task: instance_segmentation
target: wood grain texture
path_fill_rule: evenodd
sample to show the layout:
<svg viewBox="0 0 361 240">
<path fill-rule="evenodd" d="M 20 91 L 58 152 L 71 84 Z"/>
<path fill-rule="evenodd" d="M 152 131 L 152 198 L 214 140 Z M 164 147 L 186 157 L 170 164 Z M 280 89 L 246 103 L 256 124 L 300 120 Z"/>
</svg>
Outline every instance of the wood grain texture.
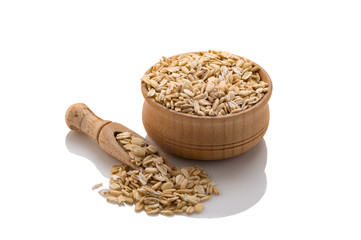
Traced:
<svg viewBox="0 0 361 240">
<path fill-rule="evenodd" d="M 119 144 L 115 137 L 117 133 L 125 132 L 129 132 L 133 135 L 144 140 L 147 144 L 151 145 L 152 143 L 145 139 L 135 132 L 121 124 L 109 121 L 106 121 L 96 116 L 85 104 L 81 103 L 77 103 L 70 106 L 66 113 L 66 122 L 70 129 L 77 131 L 82 132 L 88 135 L 94 139 L 104 151 L 120 161 L 134 169 L 141 169 L 131 162 L 131 158 Z M 164 159 L 164 163 L 171 167 L 173 167 L 167 156 L 163 152 L 158 150 L 158 154 Z"/>
<path fill-rule="evenodd" d="M 101 129 L 104 125 L 110 122 L 111 121 L 106 121 L 96 116 L 85 104 L 81 103 L 77 103 L 70 106 L 66 112 L 65 120 L 69 128 L 73 130 L 78 131 L 85 133 L 91 137 L 95 140 L 97 140 Z"/>
<path fill-rule="evenodd" d="M 240 113 L 216 117 L 189 115 L 173 111 L 158 103 L 153 99 L 147 97 L 147 91 L 145 83 L 141 83 L 141 88 L 144 99 L 142 118 L 145 129 L 150 138 L 169 153 L 186 158 L 200 160 L 218 160 L 233 157 L 247 151 L 256 145 L 262 138 L 267 130 L 269 122 L 269 109 L 268 102 L 272 93 L 272 83 L 270 77 L 262 67 L 259 72 L 262 80 L 268 83 L 270 89 L 259 102 L 250 108 Z"/>
</svg>

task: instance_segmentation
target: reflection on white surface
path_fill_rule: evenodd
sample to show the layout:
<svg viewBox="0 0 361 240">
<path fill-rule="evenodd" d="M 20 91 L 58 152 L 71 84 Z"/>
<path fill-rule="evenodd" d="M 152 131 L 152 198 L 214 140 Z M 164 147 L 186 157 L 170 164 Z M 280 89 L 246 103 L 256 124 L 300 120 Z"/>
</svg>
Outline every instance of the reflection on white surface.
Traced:
<svg viewBox="0 0 361 240">
<path fill-rule="evenodd" d="M 198 165 L 207 171 L 210 175 L 212 180 L 216 182 L 220 192 L 219 196 L 213 195 L 212 199 L 204 203 L 205 207 L 203 211 L 199 214 L 193 214 L 189 217 L 200 218 L 210 218 L 225 217 L 239 213 L 248 209 L 257 203 L 262 197 L 266 191 L 267 181 L 265 172 L 265 168 L 267 160 L 267 147 L 263 138 L 254 148 L 239 156 L 223 160 L 211 161 L 200 161 L 181 158 L 173 155 L 167 154 L 171 162 L 179 166 L 191 166 Z M 146 139 L 151 140 L 147 135 Z"/>
<path fill-rule="evenodd" d="M 211 161 L 200 161 L 185 159 L 168 154 L 171 162 L 179 166 L 192 166 L 197 165 L 205 169 L 216 183 L 221 192 L 219 196 L 213 195 L 212 199 L 206 202 L 204 210 L 201 214 L 194 214 L 190 217 L 199 218 L 214 218 L 230 216 L 244 211 L 256 204 L 262 197 L 266 191 L 267 181 L 265 172 L 265 168 L 267 160 L 267 149 L 265 141 L 263 140 L 251 150 L 239 156 L 225 160 Z M 119 161 L 115 159 L 106 153 L 89 137 L 84 134 L 71 131 L 66 135 L 66 146 L 70 152 L 84 157 L 93 162 L 94 164 L 104 177 L 109 178 L 111 167 L 115 164 L 119 164 Z"/>
<path fill-rule="evenodd" d="M 110 179 L 110 171 L 113 165 L 118 164 L 120 162 L 102 150 L 96 142 L 91 138 L 85 134 L 74 131 L 69 131 L 66 137 L 65 143 L 68 150 L 72 153 L 86 158 L 92 162 L 101 173 L 106 178 Z"/>
</svg>

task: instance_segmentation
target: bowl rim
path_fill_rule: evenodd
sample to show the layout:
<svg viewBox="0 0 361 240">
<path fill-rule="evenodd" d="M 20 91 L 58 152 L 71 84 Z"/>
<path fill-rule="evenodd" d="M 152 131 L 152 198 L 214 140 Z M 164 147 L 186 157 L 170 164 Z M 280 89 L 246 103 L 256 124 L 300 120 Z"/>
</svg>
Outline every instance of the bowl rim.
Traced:
<svg viewBox="0 0 361 240">
<path fill-rule="evenodd" d="M 273 87 L 271 79 L 267 72 L 259 65 L 256 63 L 260 68 L 260 70 L 264 75 L 267 78 L 262 80 L 268 83 L 268 87 L 269 89 L 258 103 L 247 109 L 238 113 L 232 114 L 228 114 L 220 116 L 202 116 L 191 114 L 180 113 L 168 108 L 165 106 L 157 102 L 153 98 L 149 98 L 147 95 L 148 92 L 146 87 L 146 83 L 142 82 L 141 83 L 141 90 L 145 101 L 154 107 L 155 107 L 161 110 L 165 110 L 172 114 L 174 114 L 183 117 L 193 119 L 214 120 L 218 119 L 238 117 L 245 114 L 250 113 L 254 111 L 258 108 L 268 103 L 269 100 L 272 94 Z M 169 57 L 170 58 L 176 57 L 180 55 L 200 52 L 202 51 L 197 51 L 199 52 L 191 52 L 179 54 Z M 151 67 L 144 73 L 146 74 L 150 71 L 152 67 Z"/>
</svg>

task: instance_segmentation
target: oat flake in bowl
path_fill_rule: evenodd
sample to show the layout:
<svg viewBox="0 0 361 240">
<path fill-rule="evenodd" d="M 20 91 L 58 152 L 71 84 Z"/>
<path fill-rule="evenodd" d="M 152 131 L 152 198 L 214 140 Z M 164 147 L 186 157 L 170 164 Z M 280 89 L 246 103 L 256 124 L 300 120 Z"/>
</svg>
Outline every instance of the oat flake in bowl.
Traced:
<svg viewBox="0 0 361 240">
<path fill-rule="evenodd" d="M 262 81 L 259 73 L 260 67 L 251 60 L 228 53 L 230 52 L 208 50 L 210 51 L 183 54 L 168 58 L 164 57 L 147 72 L 141 80 L 145 83 L 148 91 L 148 97 L 174 111 L 189 114 L 203 116 L 218 116 L 237 113 L 241 112 L 251 107 L 261 100 L 268 90 L 268 83 Z"/>
<path fill-rule="evenodd" d="M 249 150 L 261 141 L 267 130 L 269 123 L 269 102 L 273 90 L 271 78 L 263 68 L 244 58 L 224 52 L 207 51 L 209 52 L 186 53 L 167 58 L 162 58 L 160 62 L 148 69 L 141 83 L 141 89 L 144 100 L 142 115 L 143 124 L 148 136 L 159 146 L 164 150 L 172 154 L 185 158 L 200 160 L 213 160 L 224 159 L 236 156 Z M 192 81 L 180 75 L 193 79 Z M 212 66 L 219 70 L 211 69 Z M 216 77 L 218 85 L 216 86 Z"/>
</svg>

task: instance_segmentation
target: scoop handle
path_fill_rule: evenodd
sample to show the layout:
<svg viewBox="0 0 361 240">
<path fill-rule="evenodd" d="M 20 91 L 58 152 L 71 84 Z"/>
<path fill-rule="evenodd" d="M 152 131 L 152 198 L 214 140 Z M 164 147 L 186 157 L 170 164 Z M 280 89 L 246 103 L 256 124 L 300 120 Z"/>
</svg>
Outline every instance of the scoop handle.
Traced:
<svg viewBox="0 0 361 240">
<path fill-rule="evenodd" d="M 67 124 L 69 128 L 73 130 L 78 131 L 85 133 L 91 137 L 98 142 L 99 134 L 101 130 L 106 124 L 112 121 L 107 121 L 102 119 L 97 116 L 90 110 L 86 104 L 82 103 L 77 103 L 70 106 L 66 112 L 65 119 Z"/>
</svg>

